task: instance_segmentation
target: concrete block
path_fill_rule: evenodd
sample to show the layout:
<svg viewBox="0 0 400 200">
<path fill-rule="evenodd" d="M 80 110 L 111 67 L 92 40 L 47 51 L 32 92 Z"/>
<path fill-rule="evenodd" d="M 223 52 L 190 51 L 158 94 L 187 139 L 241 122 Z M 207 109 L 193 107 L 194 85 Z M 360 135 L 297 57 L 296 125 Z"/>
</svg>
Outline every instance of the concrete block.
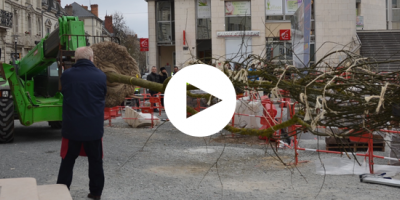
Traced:
<svg viewBox="0 0 400 200">
<path fill-rule="evenodd" d="M 1 194 L 0 198 L 2 199 L 0 200 L 10 200 L 8 199 L 17 200 L 39 200 L 39 198 L 37 190 L 37 184 L 35 179 L 33 178 L 11 178 L 9 179 L 0 179 Z"/>
<path fill-rule="evenodd" d="M 72 200 L 72 198 L 68 189 L 66 186 L 67 185 L 58 184 L 55 184 L 51 185 L 42 185 L 37 187 L 39 198 L 39 200 L 56 200 L 54 199 L 61 200 Z"/>
</svg>

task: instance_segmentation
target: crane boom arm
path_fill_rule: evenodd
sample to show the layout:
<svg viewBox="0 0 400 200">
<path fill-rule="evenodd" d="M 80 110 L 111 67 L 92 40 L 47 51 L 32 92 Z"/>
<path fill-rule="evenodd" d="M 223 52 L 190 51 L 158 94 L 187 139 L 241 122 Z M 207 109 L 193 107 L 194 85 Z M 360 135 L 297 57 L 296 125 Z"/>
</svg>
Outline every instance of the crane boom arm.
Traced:
<svg viewBox="0 0 400 200">
<path fill-rule="evenodd" d="M 19 66 L 18 75 L 21 77 L 33 77 L 41 72 L 49 66 L 56 61 L 57 57 L 60 56 L 60 50 L 65 51 L 75 51 L 79 47 L 86 46 L 86 40 L 85 36 L 84 25 L 82 21 L 79 21 L 78 17 L 65 16 L 59 18 L 59 27 L 50 34 L 41 40 L 18 64 Z"/>
</svg>

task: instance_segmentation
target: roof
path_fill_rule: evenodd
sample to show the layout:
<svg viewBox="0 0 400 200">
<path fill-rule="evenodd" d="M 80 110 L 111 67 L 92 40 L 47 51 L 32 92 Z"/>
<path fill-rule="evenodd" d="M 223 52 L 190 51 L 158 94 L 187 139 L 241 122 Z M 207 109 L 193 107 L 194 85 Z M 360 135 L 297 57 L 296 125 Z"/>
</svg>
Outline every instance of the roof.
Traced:
<svg viewBox="0 0 400 200">
<path fill-rule="evenodd" d="M 112 35 L 103 25 L 102 27 L 102 31 L 109 36 L 113 36 Z"/>
<path fill-rule="evenodd" d="M 54 0 L 52 3 L 53 4 L 49 6 L 51 6 L 51 11 L 56 12 L 57 12 L 59 8 L 60 11 L 60 14 L 63 15 L 67 14 L 66 13 L 65 10 L 60 4 L 60 3 Z M 48 7 L 50 3 L 49 4 L 49 0 L 42 0 L 42 5 Z"/>
<path fill-rule="evenodd" d="M 94 17 L 99 20 L 103 22 L 103 20 L 102 20 L 91 12 L 87 10 L 77 3 L 75 2 L 71 4 L 73 12 L 73 16 L 84 17 L 82 18 L 89 17 Z"/>
</svg>

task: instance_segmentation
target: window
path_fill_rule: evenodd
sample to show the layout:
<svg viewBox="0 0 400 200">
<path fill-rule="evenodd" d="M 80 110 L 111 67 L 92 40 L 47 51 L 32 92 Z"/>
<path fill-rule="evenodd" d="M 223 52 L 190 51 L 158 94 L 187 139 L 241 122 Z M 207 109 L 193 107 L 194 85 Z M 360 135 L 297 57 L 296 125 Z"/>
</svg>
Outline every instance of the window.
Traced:
<svg viewBox="0 0 400 200">
<path fill-rule="evenodd" d="M 240 31 L 251 30 L 251 5 L 250 1 L 225 1 L 225 30 L 228 31 Z"/>
<path fill-rule="evenodd" d="M 251 30 L 251 17 L 249 16 L 245 17 L 226 17 L 225 22 L 226 31 L 240 31 Z"/>
<path fill-rule="evenodd" d="M 276 37 L 272 38 L 267 38 L 266 51 L 266 59 L 275 62 L 282 64 L 293 64 L 293 58 L 292 45 L 291 41 L 280 41 L 280 37 Z"/>
<path fill-rule="evenodd" d="M 29 13 L 28 16 L 28 22 L 27 20 L 28 26 L 28 31 L 30 35 L 32 33 L 32 29 L 30 28 L 32 28 L 31 21 L 31 17 Z"/>
<path fill-rule="evenodd" d="M 174 15 L 174 1 L 170 0 L 166 1 L 158 1 L 157 4 L 156 12 L 157 26 L 157 35 L 158 43 L 173 43 L 175 40 L 175 36 Z"/>
<path fill-rule="evenodd" d="M 198 19 L 197 22 L 197 39 L 211 39 L 211 19 Z"/>
<path fill-rule="evenodd" d="M 400 1 L 398 0 L 392 0 L 392 29 L 400 29 Z"/>
<path fill-rule="evenodd" d="M 266 50 L 266 58 L 267 60 L 271 60 L 276 63 L 283 64 L 293 64 L 293 44 L 289 41 L 280 41 L 280 37 L 276 37 L 272 38 L 265 38 L 267 39 Z M 310 43 L 310 65 L 315 64 L 315 43 L 314 36 L 311 36 Z"/>
<path fill-rule="evenodd" d="M 396 22 L 400 21 L 400 1 L 396 0 L 392 0 L 392 20 L 394 21 L 398 21 Z"/>
<path fill-rule="evenodd" d="M 50 29 L 52 28 L 48 27 L 46 29 L 46 33 L 47 35 L 50 34 Z"/>
<path fill-rule="evenodd" d="M 211 0 L 197 0 L 197 39 L 211 39 Z"/>
<path fill-rule="evenodd" d="M 400 8 L 400 1 L 398 0 L 392 0 L 392 8 Z"/>
<path fill-rule="evenodd" d="M 42 32 L 41 26 L 41 22 L 39 18 L 37 20 L 37 33 L 40 37 L 41 35 L 41 30 Z"/>
<path fill-rule="evenodd" d="M 50 67 L 50 76 L 53 77 L 57 77 L 58 75 L 58 67 L 57 62 L 54 62 Z"/>
<path fill-rule="evenodd" d="M 301 4 L 298 3 L 298 0 L 266 0 L 266 20 L 270 21 L 283 20 L 290 20 L 297 9 Z"/>
</svg>

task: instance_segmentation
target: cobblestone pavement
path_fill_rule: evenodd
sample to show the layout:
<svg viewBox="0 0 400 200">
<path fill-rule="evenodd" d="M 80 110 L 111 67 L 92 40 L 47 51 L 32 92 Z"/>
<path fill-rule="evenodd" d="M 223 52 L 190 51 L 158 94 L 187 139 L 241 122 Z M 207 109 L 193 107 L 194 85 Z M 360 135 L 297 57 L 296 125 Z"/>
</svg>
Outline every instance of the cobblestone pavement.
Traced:
<svg viewBox="0 0 400 200">
<path fill-rule="evenodd" d="M 314 162 L 319 160 L 318 154 L 314 152 L 300 152 L 300 159 L 311 161 L 301 164 L 296 168 L 282 165 L 271 148 L 265 145 L 259 145 L 262 141 L 255 138 L 242 137 L 235 140 L 231 138 L 217 134 L 210 138 L 197 138 L 188 136 L 180 132 L 168 122 L 157 129 L 143 128 L 137 129 L 131 128 L 120 118 L 112 120 L 112 127 L 108 127 L 105 121 L 104 150 L 104 166 L 106 178 L 102 199 L 106 200 L 117 199 L 127 200 L 136 199 L 311 199 L 339 199 L 397 199 L 399 193 L 398 188 L 360 183 L 358 175 L 343 175 L 337 176 L 327 175 L 324 182 L 324 176 L 315 174 L 316 167 Z M 16 121 L 15 129 L 16 135 L 14 143 L 0 145 L 0 178 L 31 177 L 36 178 L 39 185 L 48 184 L 55 184 L 61 159 L 59 155 L 61 136 L 60 130 L 53 130 L 45 123 L 37 123 L 29 127 L 23 127 Z M 75 200 L 84 200 L 88 192 L 88 165 L 86 157 L 79 157 L 76 162 L 74 170 L 74 177 L 71 189 L 71 194 Z M 307 148 L 325 148 L 324 140 L 313 140 L 301 140 L 300 145 Z M 293 151 L 289 149 L 278 149 L 279 157 L 287 163 L 293 162 Z M 321 154 L 320 157 L 325 159 L 341 156 L 330 154 Z M 153 131 L 154 133 L 142 151 L 140 150 Z M 212 166 L 219 157 L 218 168 Z M 388 156 L 388 152 L 378 152 L 377 154 Z M 386 164 L 386 161 L 376 160 L 376 163 Z M 211 167 L 208 175 L 204 176 Z M 342 159 L 349 159 L 345 155 Z M 400 179 L 398 175 L 394 177 Z"/>
</svg>

